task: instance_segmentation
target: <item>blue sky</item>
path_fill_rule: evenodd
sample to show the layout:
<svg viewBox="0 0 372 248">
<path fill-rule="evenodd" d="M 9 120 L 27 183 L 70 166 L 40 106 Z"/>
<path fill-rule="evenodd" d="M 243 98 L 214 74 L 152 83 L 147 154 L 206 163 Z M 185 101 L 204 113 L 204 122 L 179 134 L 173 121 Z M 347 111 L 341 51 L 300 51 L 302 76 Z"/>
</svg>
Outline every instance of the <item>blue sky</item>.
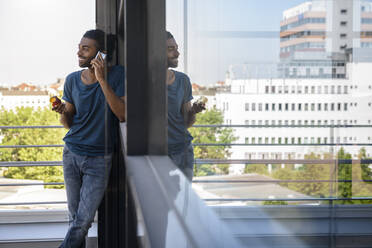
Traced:
<svg viewBox="0 0 372 248">
<path fill-rule="evenodd" d="M 0 84 L 16 84 L 22 82 L 29 82 L 37 84 L 49 84 L 55 82 L 57 78 L 64 77 L 69 73 L 79 69 L 76 56 L 77 46 L 83 33 L 87 30 L 95 27 L 95 1 L 91 0 L 0 0 L 0 28 L 2 32 L 0 43 L 2 58 L 0 62 Z M 269 35 L 278 30 L 283 10 L 303 2 L 303 0 L 189 0 L 189 74 L 193 82 L 204 84 L 213 83 L 219 80 L 223 80 L 229 64 L 237 64 L 247 62 L 274 61 L 278 59 L 279 41 L 276 37 L 267 38 L 247 37 L 247 31 L 254 31 L 265 32 Z M 181 53 L 183 49 L 183 0 L 167 0 L 167 27 L 175 36 L 180 46 Z M 239 38 L 229 36 L 229 31 L 233 31 L 244 36 Z M 179 70 L 183 71 L 183 63 L 180 63 Z"/>
</svg>

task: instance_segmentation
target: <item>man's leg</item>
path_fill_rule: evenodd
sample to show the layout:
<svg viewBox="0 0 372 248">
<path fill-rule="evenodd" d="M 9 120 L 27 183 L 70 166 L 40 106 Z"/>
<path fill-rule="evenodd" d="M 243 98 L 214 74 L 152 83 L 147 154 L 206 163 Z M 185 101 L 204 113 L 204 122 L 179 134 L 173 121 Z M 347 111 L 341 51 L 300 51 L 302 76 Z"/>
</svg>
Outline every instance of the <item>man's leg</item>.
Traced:
<svg viewBox="0 0 372 248">
<path fill-rule="evenodd" d="M 194 158 L 194 154 L 192 145 L 190 144 L 183 152 L 176 154 L 170 154 L 169 156 L 173 161 L 190 181 L 192 181 L 193 174 Z"/>
<path fill-rule="evenodd" d="M 79 156 L 74 154 L 65 146 L 63 153 L 63 169 L 67 200 L 68 205 L 69 227 L 72 224 L 76 216 L 80 198 L 80 190 L 82 183 L 80 173 L 79 164 L 78 166 L 79 160 Z M 60 247 L 65 247 L 64 245 Z"/>
<path fill-rule="evenodd" d="M 81 170 L 83 174 L 81 190 L 80 191 L 80 200 L 76 214 L 71 226 L 61 247 L 77 248 L 85 246 L 85 238 L 92 223 L 96 212 L 102 199 L 106 188 L 111 165 L 111 156 L 90 157 L 84 156 L 84 160 L 81 165 Z"/>
</svg>

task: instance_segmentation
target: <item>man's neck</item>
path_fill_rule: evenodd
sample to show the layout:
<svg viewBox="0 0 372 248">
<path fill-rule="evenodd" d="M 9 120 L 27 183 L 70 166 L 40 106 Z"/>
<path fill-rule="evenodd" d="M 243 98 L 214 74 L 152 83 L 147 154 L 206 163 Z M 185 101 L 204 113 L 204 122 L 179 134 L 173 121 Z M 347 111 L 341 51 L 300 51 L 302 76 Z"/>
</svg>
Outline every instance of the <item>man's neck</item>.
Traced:
<svg viewBox="0 0 372 248">
<path fill-rule="evenodd" d="M 170 85 L 174 83 L 175 79 L 175 75 L 174 71 L 169 68 L 168 67 L 166 78 L 167 85 Z"/>
</svg>

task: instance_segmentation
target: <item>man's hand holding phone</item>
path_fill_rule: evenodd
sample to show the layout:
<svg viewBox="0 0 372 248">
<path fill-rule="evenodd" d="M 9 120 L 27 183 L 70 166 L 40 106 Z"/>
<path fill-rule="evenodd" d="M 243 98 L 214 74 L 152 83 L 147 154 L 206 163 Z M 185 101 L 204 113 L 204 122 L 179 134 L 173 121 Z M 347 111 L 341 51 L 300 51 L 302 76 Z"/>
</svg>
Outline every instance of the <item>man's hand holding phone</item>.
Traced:
<svg viewBox="0 0 372 248">
<path fill-rule="evenodd" d="M 91 62 L 92 66 L 93 66 L 96 78 L 99 82 L 102 82 L 104 79 L 104 69 L 105 63 L 104 59 L 106 58 L 106 54 L 102 53 L 103 52 L 98 51 L 96 57 Z"/>
<path fill-rule="evenodd" d="M 57 96 L 54 96 L 50 98 L 50 101 L 52 105 L 52 111 L 54 111 L 60 114 L 63 114 L 65 111 L 65 104 L 63 103 L 62 102 Z"/>
</svg>

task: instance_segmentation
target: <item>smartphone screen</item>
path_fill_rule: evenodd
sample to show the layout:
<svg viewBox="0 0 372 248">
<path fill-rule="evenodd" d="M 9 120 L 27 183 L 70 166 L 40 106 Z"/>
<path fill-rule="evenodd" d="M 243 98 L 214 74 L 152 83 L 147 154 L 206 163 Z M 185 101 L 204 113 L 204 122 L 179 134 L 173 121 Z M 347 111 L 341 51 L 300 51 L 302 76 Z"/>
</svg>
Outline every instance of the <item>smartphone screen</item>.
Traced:
<svg viewBox="0 0 372 248">
<path fill-rule="evenodd" d="M 102 59 L 105 60 L 106 54 L 99 51 L 98 50 L 96 57 L 94 58 L 99 59 L 99 55 L 101 55 Z"/>
</svg>

